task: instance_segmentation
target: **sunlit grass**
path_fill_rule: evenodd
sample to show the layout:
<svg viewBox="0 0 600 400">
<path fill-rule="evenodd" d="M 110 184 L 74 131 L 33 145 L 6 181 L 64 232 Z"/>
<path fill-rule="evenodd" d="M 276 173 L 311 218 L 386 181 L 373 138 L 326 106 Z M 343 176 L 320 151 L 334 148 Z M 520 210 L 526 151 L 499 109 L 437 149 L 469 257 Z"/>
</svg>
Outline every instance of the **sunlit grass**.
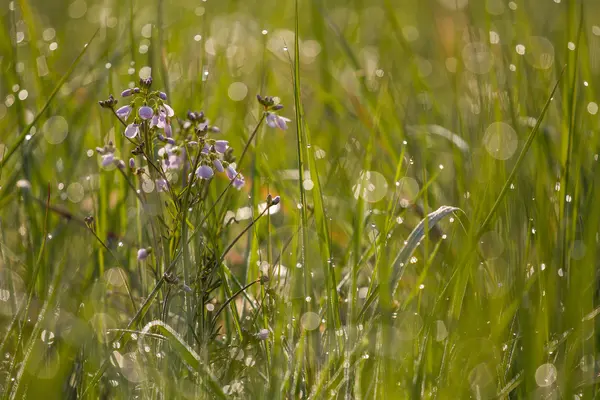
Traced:
<svg viewBox="0 0 600 400">
<path fill-rule="evenodd" d="M 20 0 L 0 5 L 0 388 L 3 398 L 400 398 L 536 398 L 593 398 L 597 392 L 598 358 L 596 347 L 599 173 L 600 3 L 550 0 L 302 1 L 56 1 Z M 122 107 L 121 91 L 152 75 L 152 89 L 163 90 L 181 122 L 189 111 L 202 111 L 221 132 L 206 137 L 228 140 L 246 184 L 237 192 L 221 172 L 208 182 L 185 180 L 196 160 L 190 147 L 190 170 L 177 176 L 180 193 L 155 191 L 161 172 L 137 158 L 135 167 L 146 166 L 145 172 L 104 166 L 97 148 L 114 143 L 115 156 L 127 163 L 132 149 L 120 120 L 97 104 L 112 94 Z M 256 95 L 275 96 L 289 122 L 287 131 L 269 127 Z M 163 143 L 145 141 L 144 151 L 154 154 Z M 138 249 L 152 247 L 149 257 L 138 261 Z M 268 209 L 268 194 L 282 201 Z"/>
</svg>

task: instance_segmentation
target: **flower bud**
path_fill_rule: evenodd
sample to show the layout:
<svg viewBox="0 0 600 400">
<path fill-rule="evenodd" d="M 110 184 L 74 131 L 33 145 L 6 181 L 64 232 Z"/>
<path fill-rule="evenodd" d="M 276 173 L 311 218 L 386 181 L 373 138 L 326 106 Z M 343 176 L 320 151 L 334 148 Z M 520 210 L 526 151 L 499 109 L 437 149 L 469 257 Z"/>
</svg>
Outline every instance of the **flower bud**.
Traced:
<svg viewBox="0 0 600 400">
<path fill-rule="evenodd" d="M 152 108 L 148 106 L 143 106 L 139 109 L 138 113 L 141 119 L 147 120 L 153 117 L 154 113 Z"/>
<path fill-rule="evenodd" d="M 138 250 L 137 255 L 137 259 L 138 261 L 142 261 L 146 259 L 149 255 L 151 252 L 151 248 L 145 249 L 147 248 L 142 248 Z"/>
<path fill-rule="evenodd" d="M 264 340 L 268 339 L 270 331 L 267 329 L 262 328 L 256 335 L 256 337 L 260 340 Z"/>
<path fill-rule="evenodd" d="M 196 171 L 196 175 L 201 179 L 211 179 L 214 175 L 214 171 L 209 166 L 205 165 L 201 165 Z"/>
<path fill-rule="evenodd" d="M 215 159 L 214 161 L 213 159 L 213 164 L 215 168 L 218 172 L 224 172 L 224 168 L 221 161 L 219 159 Z"/>
</svg>

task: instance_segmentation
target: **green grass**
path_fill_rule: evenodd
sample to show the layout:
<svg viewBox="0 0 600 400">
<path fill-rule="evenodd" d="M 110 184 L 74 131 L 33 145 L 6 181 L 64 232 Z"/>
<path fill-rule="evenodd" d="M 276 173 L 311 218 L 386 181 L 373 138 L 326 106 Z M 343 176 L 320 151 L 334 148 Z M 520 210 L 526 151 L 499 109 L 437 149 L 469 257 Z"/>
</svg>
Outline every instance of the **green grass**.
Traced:
<svg viewBox="0 0 600 400">
<path fill-rule="evenodd" d="M 600 74 L 600 4 L 590 1 L 423 0 L 174 1 L 20 0 L 0 5 L 0 388 L 1 398 L 116 398 L 507 399 L 595 399 L 600 369 L 596 329 L 600 306 L 597 284 L 600 214 L 599 132 Z M 96 149 L 112 142 L 126 164 L 134 147 L 125 137 L 123 124 L 98 102 L 113 94 L 122 107 L 121 91 L 151 71 L 154 90 L 164 90 L 178 118 L 184 121 L 188 110 L 201 111 L 223 132 L 206 137 L 228 140 L 246 185 L 238 192 L 220 172 L 210 182 L 186 178 L 201 162 L 197 148 L 187 147 L 184 161 L 189 163 L 165 193 L 150 186 L 165 173 L 155 157 L 151 166 L 139 155 L 135 162 L 145 173 L 102 167 Z M 276 96 L 284 107 L 278 114 L 291 119 L 285 131 L 269 127 L 256 96 Z M 143 152 L 157 157 L 163 144 L 142 124 Z M 268 194 L 281 197 L 281 204 L 265 211 Z M 148 259 L 137 261 L 137 250 L 152 247 Z M 179 145 L 185 139 L 172 119 Z"/>
</svg>

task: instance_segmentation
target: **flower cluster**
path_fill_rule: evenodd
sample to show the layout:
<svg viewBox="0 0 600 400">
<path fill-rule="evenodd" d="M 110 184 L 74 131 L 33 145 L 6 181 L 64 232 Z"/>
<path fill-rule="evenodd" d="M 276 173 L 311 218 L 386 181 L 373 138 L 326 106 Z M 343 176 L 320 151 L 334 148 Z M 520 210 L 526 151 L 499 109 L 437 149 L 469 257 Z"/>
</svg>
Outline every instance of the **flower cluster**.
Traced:
<svg viewBox="0 0 600 400">
<path fill-rule="evenodd" d="M 245 185 L 245 178 L 237 169 L 236 159 L 229 141 L 212 137 L 220 133 L 220 129 L 212 124 L 203 112 L 188 111 L 184 118 L 177 118 L 174 110 L 167 102 L 167 93 L 152 89 L 152 77 L 139 80 L 139 86 L 123 90 L 121 96 L 127 103 L 117 108 L 118 100 L 111 95 L 105 100 L 99 102 L 100 106 L 111 110 L 122 124 L 124 141 L 132 144 L 131 156 L 127 163 L 117 157 L 115 144 L 111 142 L 104 146 L 96 148 L 96 152 L 100 155 L 102 167 L 116 165 L 129 180 L 124 170 L 128 167 L 133 176 L 137 178 L 142 187 L 150 187 L 171 197 L 172 204 L 179 205 L 183 192 L 192 194 L 192 204 L 198 204 L 198 199 L 206 193 L 204 189 L 218 172 L 229 179 L 230 185 L 239 190 Z M 259 125 L 264 121 L 270 127 L 286 130 L 289 119 L 278 114 L 283 107 L 276 98 L 268 96 L 264 98 L 259 95 L 257 99 L 265 111 Z M 137 260 L 142 262 L 148 258 L 152 252 L 151 247 L 142 247 L 137 250 Z M 267 200 L 267 207 L 276 206 L 280 201 L 280 197 L 268 195 Z M 269 335 L 263 329 L 258 336 L 263 340 Z M 248 140 L 248 145 L 258 130 L 258 126 Z M 149 179 L 155 185 L 146 185 Z M 130 180 L 130 187 L 135 188 Z"/>
<path fill-rule="evenodd" d="M 212 125 L 203 112 L 188 111 L 185 120 L 176 119 L 174 109 L 167 103 L 167 93 L 152 90 L 152 77 L 139 80 L 139 86 L 122 90 L 121 97 L 130 101 L 118 108 L 115 107 L 118 102 L 111 94 L 108 99 L 99 102 L 103 108 L 110 108 L 124 125 L 123 136 L 136 146 L 132 151 L 133 156 L 143 156 L 142 160 L 153 160 L 157 154 L 159 163 L 155 167 L 161 169 L 157 172 L 160 177 L 155 180 L 157 190 L 163 191 L 170 185 L 165 178 L 177 171 L 189 171 L 192 166 L 198 180 L 210 180 L 217 172 L 225 174 L 236 189 L 241 189 L 245 183 L 243 175 L 236 170 L 233 154 L 228 140 L 219 140 L 208 137 L 208 133 L 219 134 L 221 129 Z M 114 162 L 124 169 L 125 163 L 114 156 L 114 145 L 110 145 L 96 151 L 102 156 L 101 166 L 107 166 Z M 137 169 L 135 159 L 131 158 L 128 165 L 131 169 L 143 173 L 144 169 Z M 178 126 L 173 126 L 176 121 Z"/>
<path fill-rule="evenodd" d="M 174 110 L 166 103 L 167 95 L 163 92 L 150 90 L 152 83 L 152 77 L 140 80 L 140 87 L 135 87 L 124 90 L 120 95 L 124 98 L 131 98 L 130 103 L 117 109 L 114 113 L 123 121 L 128 121 L 131 115 L 134 115 L 133 120 L 126 126 L 124 134 L 128 139 L 132 139 L 140 135 L 140 127 L 144 122 L 148 124 L 149 128 L 157 128 L 163 131 L 166 138 L 172 138 L 173 135 L 171 123 L 171 119 L 175 116 Z"/>
<path fill-rule="evenodd" d="M 277 112 L 282 109 L 283 109 L 283 105 L 279 104 L 274 98 L 270 96 L 262 97 L 259 95 L 257 95 L 257 99 L 260 104 L 264 107 L 266 114 L 266 124 L 272 128 L 278 128 L 282 130 L 288 130 L 287 122 L 290 122 L 290 119 L 280 116 Z"/>
</svg>

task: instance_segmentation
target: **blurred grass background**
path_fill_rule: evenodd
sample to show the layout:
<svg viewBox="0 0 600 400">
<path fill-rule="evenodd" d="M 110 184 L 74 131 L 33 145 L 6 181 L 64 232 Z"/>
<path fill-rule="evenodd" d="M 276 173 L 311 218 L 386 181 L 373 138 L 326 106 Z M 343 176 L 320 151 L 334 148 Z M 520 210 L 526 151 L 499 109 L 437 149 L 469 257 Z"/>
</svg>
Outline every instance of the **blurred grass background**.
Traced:
<svg viewBox="0 0 600 400">
<path fill-rule="evenodd" d="M 31 306 L 10 336 L 2 329 L 0 392 L 10 398 L 16 378 L 23 380 L 25 398 L 75 398 L 82 395 L 102 360 L 115 351 L 123 357 L 86 396 L 125 398 L 211 397 L 166 345 L 156 351 L 154 362 L 140 362 L 138 347 L 116 348 L 107 330 L 124 328 L 135 312 L 122 282 L 125 275 L 138 307 L 156 282 L 150 267 L 135 261 L 144 228 L 158 211 L 136 208 L 125 183 L 115 171 L 103 171 L 93 149 L 112 140 L 125 153 L 120 124 L 96 103 L 151 74 L 156 88 L 164 88 L 177 115 L 202 108 L 236 149 L 242 148 L 260 117 L 255 94 L 277 96 L 285 106 L 282 114 L 294 120 L 286 132 L 260 128 L 244 171 L 248 183 L 241 193 L 229 195 L 224 209 L 240 223 L 213 240 L 228 244 L 269 192 L 283 197 L 280 210 L 256 225 L 225 261 L 239 280 L 247 284 L 266 271 L 279 271 L 270 284 L 278 296 L 266 310 L 271 343 L 239 342 L 229 319 L 225 320 L 223 344 L 208 364 L 226 362 L 219 380 L 228 396 L 243 398 L 595 398 L 600 359 L 596 347 L 598 229 L 600 222 L 598 183 L 600 67 L 600 3 L 590 0 L 445 0 L 299 1 L 297 15 L 294 1 L 191 1 L 3 0 L 0 6 L 0 158 L 7 155 L 24 132 L 23 142 L 0 171 L 0 327 L 7 327 L 32 290 Z M 411 257 L 394 298 L 382 294 L 378 305 L 364 305 L 377 286 L 388 291 L 392 263 L 418 221 L 444 204 L 463 210 L 437 224 Z M 479 233 L 564 67 L 564 73 L 532 145 L 489 224 Z M 176 296 L 169 316 L 153 308 L 143 322 L 162 318 L 186 338 L 180 298 Z M 75 59 L 89 42 L 87 50 L 43 113 L 36 118 Z M 100 246 L 82 221 L 87 216 L 95 216 L 98 234 L 117 258 Z M 34 348 L 22 376 L 16 376 L 26 350 L 21 342 L 35 334 Z M 264 321 L 244 321 L 250 338 Z M 298 24 L 298 61 L 294 52 L 296 16 Z M 216 309 L 225 301 L 224 293 L 214 295 Z M 259 299 L 261 289 L 254 287 L 247 292 Z M 248 309 L 250 302 L 239 300 L 238 309 Z M 299 173 L 298 152 L 306 157 Z M 44 330 L 33 329 L 39 315 Z M 295 113 L 299 99 L 304 113 Z"/>
</svg>

